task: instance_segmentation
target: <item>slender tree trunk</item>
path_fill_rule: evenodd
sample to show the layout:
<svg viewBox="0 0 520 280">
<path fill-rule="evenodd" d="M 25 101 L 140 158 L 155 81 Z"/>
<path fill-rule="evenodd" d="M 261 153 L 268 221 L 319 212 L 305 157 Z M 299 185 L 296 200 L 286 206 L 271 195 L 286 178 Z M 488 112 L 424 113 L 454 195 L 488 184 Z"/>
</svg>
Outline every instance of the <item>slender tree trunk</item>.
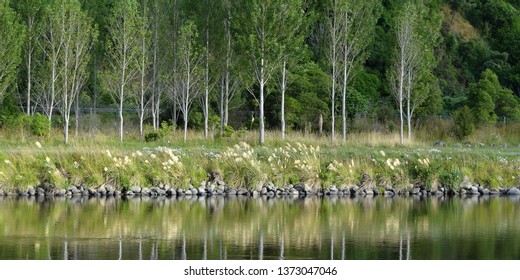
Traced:
<svg viewBox="0 0 520 280">
<path fill-rule="evenodd" d="M 346 99 L 347 93 L 347 78 L 348 80 L 347 71 L 347 61 L 346 48 L 347 48 L 345 45 L 345 52 L 344 63 L 343 68 L 344 66 L 343 73 L 343 79 L 342 100 L 342 139 L 344 145 L 346 143 L 347 123 Z"/>
<path fill-rule="evenodd" d="M 282 76 L 281 95 L 281 124 L 282 136 L 282 140 L 285 140 L 286 132 L 285 113 L 285 101 L 286 81 L 286 62 L 285 57 L 283 61 L 282 72 Z"/>
<path fill-rule="evenodd" d="M 79 102 L 80 100 L 79 95 L 80 95 L 78 91 L 76 94 L 75 107 L 75 138 L 77 139 L 79 136 L 79 117 L 80 119 Z"/>
<path fill-rule="evenodd" d="M 97 66 L 98 54 L 96 53 L 94 53 L 93 72 L 93 84 L 94 82 L 93 89 L 93 114 L 96 115 L 97 113 L 97 106 L 98 88 L 98 82 L 97 77 L 98 71 Z"/>
<path fill-rule="evenodd" d="M 123 138 L 124 130 L 123 132 L 124 127 L 123 110 L 123 104 L 124 88 L 123 81 L 120 86 L 120 89 L 119 116 L 120 125 L 119 130 L 119 138 L 120 142 L 123 142 Z"/>
<path fill-rule="evenodd" d="M 333 64 L 333 71 L 332 69 L 333 75 L 332 83 L 331 98 L 331 143 L 334 144 L 335 136 L 335 96 L 336 78 L 335 80 L 336 72 L 335 74 L 336 68 L 335 70 L 336 66 L 337 65 Z"/>
<path fill-rule="evenodd" d="M 207 141 L 208 137 L 208 129 L 209 107 L 209 20 L 210 19 L 206 18 L 206 58 L 205 83 L 204 106 L 203 111 L 204 109 L 203 115 L 204 113 L 204 136 Z"/>
<path fill-rule="evenodd" d="M 319 135 L 321 136 L 323 133 L 323 114 L 321 111 L 319 114 L 319 121 L 318 125 L 319 129 Z"/>
<path fill-rule="evenodd" d="M 220 131 L 222 135 L 224 128 L 224 103 L 225 85 L 225 79 L 223 79 L 221 85 L 220 100 L 219 105 L 220 123 Z"/>
<path fill-rule="evenodd" d="M 231 42 L 232 38 L 231 35 L 231 10 L 228 2 L 227 11 L 227 18 L 226 25 L 227 33 L 226 31 L 227 37 L 226 56 L 225 79 L 225 95 L 224 101 L 225 99 L 224 114 L 224 126 L 228 126 L 228 117 L 230 89 L 230 83 L 231 53 L 232 49 Z"/>
<path fill-rule="evenodd" d="M 32 81 L 32 45 L 31 38 L 27 39 L 29 40 L 28 44 L 29 44 L 28 48 L 27 57 L 27 101 L 26 105 L 27 115 L 30 116 L 31 114 L 31 101 Z"/>
<path fill-rule="evenodd" d="M 265 141 L 265 134 L 264 128 L 265 130 L 264 123 L 264 88 L 265 84 L 264 79 L 264 60 L 262 57 L 261 61 L 260 78 L 260 102 L 259 107 L 260 112 L 259 121 L 259 145 L 263 145 Z"/>
<path fill-rule="evenodd" d="M 400 144 L 403 145 L 404 141 L 404 132 L 403 103 L 403 97 L 404 77 L 404 56 L 402 53 L 401 62 L 399 76 L 399 103 L 400 123 Z"/>
<path fill-rule="evenodd" d="M 410 71 L 408 71 L 408 75 L 407 90 L 407 115 L 408 135 L 408 141 L 411 141 L 411 132 L 412 134 L 411 123 L 412 116 L 411 107 L 411 100 L 410 102 L 411 96 L 411 86 L 412 88 L 411 81 L 411 75 Z"/>
<path fill-rule="evenodd" d="M 159 127 L 159 118 L 160 100 L 158 90 L 158 79 L 157 75 L 158 71 L 158 64 L 157 66 L 158 61 L 157 57 L 158 43 L 158 26 L 159 8 L 157 0 L 155 0 L 154 4 L 155 8 L 154 35 L 153 62 L 152 77 L 153 81 L 152 98 L 152 115 L 153 129 L 155 133 Z"/>
</svg>

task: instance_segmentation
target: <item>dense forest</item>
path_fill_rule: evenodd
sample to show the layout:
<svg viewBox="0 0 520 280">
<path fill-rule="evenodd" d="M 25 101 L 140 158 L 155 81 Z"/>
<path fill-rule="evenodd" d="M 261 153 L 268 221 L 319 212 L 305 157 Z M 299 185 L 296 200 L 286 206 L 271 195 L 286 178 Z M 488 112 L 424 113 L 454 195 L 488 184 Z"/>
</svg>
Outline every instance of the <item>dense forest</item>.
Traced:
<svg viewBox="0 0 520 280">
<path fill-rule="evenodd" d="M 353 129 L 367 129 L 401 132 L 401 140 L 412 137 L 414 127 L 433 118 L 453 118 L 456 137 L 464 138 L 473 128 L 520 120 L 520 0 L 506 0 L 224 0 L 0 0 L 0 127 L 31 124 L 63 128 L 65 141 L 69 141 L 69 127 L 77 134 L 89 126 L 98 126 L 103 116 L 118 122 L 119 136 L 123 142 L 125 125 L 137 126 L 142 140 L 147 132 L 159 130 L 169 124 L 183 130 L 185 140 L 187 128 L 203 130 L 206 137 L 240 129 L 258 129 L 262 144 L 265 130 L 282 130 L 281 137 L 291 130 L 325 133 L 334 141 L 336 132 L 344 140 Z M 35 134 L 49 133 L 40 127 Z"/>
</svg>

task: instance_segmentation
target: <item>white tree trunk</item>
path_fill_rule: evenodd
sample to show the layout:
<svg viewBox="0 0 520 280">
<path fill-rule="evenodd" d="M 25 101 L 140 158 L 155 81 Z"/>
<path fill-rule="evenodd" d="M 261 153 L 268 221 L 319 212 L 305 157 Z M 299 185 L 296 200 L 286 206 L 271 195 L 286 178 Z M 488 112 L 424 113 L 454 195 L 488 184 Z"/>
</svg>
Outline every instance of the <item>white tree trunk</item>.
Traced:
<svg viewBox="0 0 520 280">
<path fill-rule="evenodd" d="M 265 130 L 264 123 L 264 88 L 265 84 L 264 79 L 264 60 L 262 57 L 261 61 L 260 78 L 260 89 L 259 108 L 260 112 L 259 121 L 259 145 L 263 145 L 265 141 L 265 133 L 264 128 Z"/>
<path fill-rule="evenodd" d="M 282 136 L 282 140 L 285 140 L 286 132 L 285 113 L 285 101 L 286 81 L 286 62 L 284 58 L 282 69 L 282 76 L 281 95 L 281 124 Z"/>
</svg>

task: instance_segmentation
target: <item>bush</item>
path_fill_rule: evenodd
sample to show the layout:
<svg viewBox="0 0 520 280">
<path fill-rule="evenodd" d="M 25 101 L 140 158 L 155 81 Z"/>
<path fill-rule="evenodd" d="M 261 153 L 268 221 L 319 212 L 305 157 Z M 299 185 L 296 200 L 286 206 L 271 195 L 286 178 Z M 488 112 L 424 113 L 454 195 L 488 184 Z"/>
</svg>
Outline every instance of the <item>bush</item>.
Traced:
<svg viewBox="0 0 520 280">
<path fill-rule="evenodd" d="M 155 132 L 150 132 L 152 133 L 147 133 L 145 136 L 145 141 L 148 142 L 153 142 L 158 140 L 159 138 L 159 134 Z"/>
<path fill-rule="evenodd" d="M 445 187 L 446 187 L 453 189 L 457 189 L 462 181 L 464 180 L 464 174 L 459 168 L 452 166 L 448 166 L 441 170 L 441 171 L 439 175 L 439 180 L 441 184 Z"/>
<path fill-rule="evenodd" d="M 454 123 L 454 132 L 456 137 L 461 140 L 465 139 L 468 136 L 472 133 L 474 129 L 472 113 L 468 106 L 465 106 L 455 112 Z"/>
<path fill-rule="evenodd" d="M 30 122 L 30 130 L 33 135 L 40 136 L 46 136 L 50 134 L 50 123 L 47 117 L 38 113 L 35 114 L 35 115 L 31 117 Z"/>
</svg>

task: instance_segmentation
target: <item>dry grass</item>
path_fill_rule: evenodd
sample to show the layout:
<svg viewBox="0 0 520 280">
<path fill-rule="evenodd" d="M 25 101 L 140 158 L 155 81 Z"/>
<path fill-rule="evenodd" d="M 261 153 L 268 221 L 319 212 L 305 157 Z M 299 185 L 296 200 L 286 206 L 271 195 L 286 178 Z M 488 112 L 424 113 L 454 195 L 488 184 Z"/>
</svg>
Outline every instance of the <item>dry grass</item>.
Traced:
<svg viewBox="0 0 520 280">
<path fill-rule="evenodd" d="M 479 38 L 480 35 L 477 29 L 471 25 L 471 23 L 464 18 L 459 12 L 453 11 L 449 5 L 445 5 L 441 8 L 444 15 L 444 21 L 448 26 L 450 31 L 459 35 L 460 35 L 463 40 L 466 41 Z"/>
</svg>

